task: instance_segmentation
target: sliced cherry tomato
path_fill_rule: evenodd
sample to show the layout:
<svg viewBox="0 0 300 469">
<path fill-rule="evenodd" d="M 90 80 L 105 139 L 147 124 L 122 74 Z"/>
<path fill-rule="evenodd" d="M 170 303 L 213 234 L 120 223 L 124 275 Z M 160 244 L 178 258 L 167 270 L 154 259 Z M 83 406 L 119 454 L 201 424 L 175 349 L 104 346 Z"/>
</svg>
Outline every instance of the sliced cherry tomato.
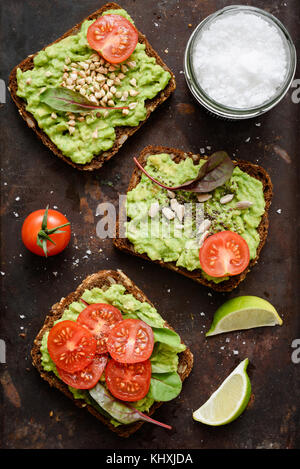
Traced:
<svg viewBox="0 0 300 469">
<path fill-rule="evenodd" d="M 111 305 L 102 303 L 98 303 L 96 304 L 92 304 L 86 307 L 79 315 L 77 319 L 77 322 L 91 331 L 97 341 L 97 353 L 101 354 L 107 352 L 107 348 L 106 343 L 111 330 L 116 324 L 123 320 L 122 314 L 118 309 Z"/>
<path fill-rule="evenodd" d="M 72 373 L 66 371 L 58 367 L 56 367 L 59 375 L 62 380 L 68 385 L 74 388 L 79 389 L 90 389 L 96 385 L 102 375 L 107 364 L 108 358 L 107 354 L 103 354 L 95 357 L 91 363 L 85 368 L 76 372 Z"/>
<path fill-rule="evenodd" d="M 125 60 L 133 53 L 138 41 L 138 33 L 133 24 L 121 15 L 109 14 L 100 17 L 88 28 L 87 37 L 90 47 L 102 55 L 104 59 L 111 63 L 119 63 Z"/>
<path fill-rule="evenodd" d="M 108 363 L 105 372 L 105 378 L 107 386 L 112 395 L 118 399 L 131 402 L 140 400 L 147 395 L 150 386 L 151 374 L 151 364 L 150 360 L 132 364 L 122 364 L 112 359 Z"/>
<path fill-rule="evenodd" d="M 97 343 L 91 332 L 76 322 L 67 320 L 58 323 L 51 329 L 48 338 L 47 345 L 50 356 L 57 366 L 67 372 L 72 373 L 83 369 L 91 363 L 95 355 Z"/>
<path fill-rule="evenodd" d="M 238 275 L 245 270 L 249 263 L 250 259 L 249 247 L 246 241 L 237 233 L 229 231 L 223 231 L 210 236 L 206 239 L 199 252 L 199 257 L 201 268 L 209 275 L 213 277 L 218 277 Z"/>
<path fill-rule="evenodd" d="M 21 234 L 23 242 L 27 249 L 37 255 L 46 257 L 56 255 L 65 249 L 69 243 L 71 235 L 70 223 L 63 214 L 55 210 L 50 209 L 46 208 L 46 209 L 37 210 L 28 215 L 23 224 Z"/>
<path fill-rule="evenodd" d="M 107 341 L 107 349 L 111 356 L 117 361 L 123 363 L 134 363 L 147 360 L 152 354 L 154 343 L 154 338 L 152 328 L 143 321 L 135 319 L 126 319 L 119 323 L 112 329 Z"/>
</svg>

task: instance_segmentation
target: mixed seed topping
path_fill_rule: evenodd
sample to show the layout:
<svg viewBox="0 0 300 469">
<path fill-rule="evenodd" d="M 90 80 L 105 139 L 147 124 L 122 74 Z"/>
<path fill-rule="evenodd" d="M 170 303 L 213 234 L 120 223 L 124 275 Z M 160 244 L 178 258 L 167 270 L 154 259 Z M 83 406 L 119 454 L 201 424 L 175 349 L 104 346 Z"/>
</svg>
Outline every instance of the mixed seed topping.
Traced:
<svg viewBox="0 0 300 469">
<path fill-rule="evenodd" d="M 93 53 L 86 61 L 72 62 L 68 56 L 63 67 L 63 73 L 61 86 L 77 92 L 86 97 L 94 104 L 107 108 L 117 106 L 117 100 L 126 106 L 122 111 L 123 116 L 127 116 L 131 111 L 135 109 L 138 103 L 132 101 L 132 97 L 138 96 L 137 81 L 134 77 L 129 80 L 130 86 L 127 90 L 119 90 L 128 71 L 135 68 L 137 64 L 134 60 L 129 60 L 125 63 L 119 64 L 112 64 L 106 61 L 96 53 Z M 83 112 L 77 115 L 67 112 L 68 120 L 67 124 L 70 135 L 75 132 L 76 122 L 83 122 L 90 113 L 88 112 Z M 96 118 L 107 117 L 109 114 L 109 109 L 103 109 L 96 113 Z M 98 134 L 97 130 L 93 132 L 92 138 L 97 140 Z M 56 120 L 57 114 L 52 112 L 51 118 Z M 51 75 L 46 71 L 47 77 Z"/>
</svg>

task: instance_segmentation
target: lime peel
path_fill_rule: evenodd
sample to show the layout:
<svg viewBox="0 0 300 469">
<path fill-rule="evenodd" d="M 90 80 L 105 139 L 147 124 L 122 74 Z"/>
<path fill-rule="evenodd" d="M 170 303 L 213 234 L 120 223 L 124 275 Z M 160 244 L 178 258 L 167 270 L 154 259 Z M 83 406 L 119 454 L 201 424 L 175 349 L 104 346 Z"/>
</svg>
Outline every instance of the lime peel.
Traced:
<svg viewBox="0 0 300 469">
<path fill-rule="evenodd" d="M 259 327 L 282 325 L 283 322 L 273 305 L 266 300 L 255 296 L 241 296 L 239 297 L 233 298 L 224 303 L 215 313 L 212 324 L 205 336 L 210 336 L 232 331 L 248 329 Z"/>
<path fill-rule="evenodd" d="M 193 413 L 193 419 L 204 424 L 212 426 L 219 426 L 227 424 L 233 421 L 240 416 L 245 409 L 249 401 L 251 393 L 251 383 L 246 371 L 249 362 L 248 357 L 238 365 L 220 386 L 202 406 Z"/>
</svg>

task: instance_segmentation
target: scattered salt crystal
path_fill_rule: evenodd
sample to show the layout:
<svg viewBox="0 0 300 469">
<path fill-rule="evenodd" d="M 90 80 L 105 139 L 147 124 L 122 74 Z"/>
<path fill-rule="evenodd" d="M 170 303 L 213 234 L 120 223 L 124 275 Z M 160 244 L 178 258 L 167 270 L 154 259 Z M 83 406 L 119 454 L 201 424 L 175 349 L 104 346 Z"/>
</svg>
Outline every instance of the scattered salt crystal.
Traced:
<svg viewBox="0 0 300 469">
<path fill-rule="evenodd" d="M 17 212 L 14 212 L 12 213 L 16 216 L 14 217 L 19 217 L 19 214 Z"/>
<path fill-rule="evenodd" d="M 255 123 L 256 126 L 259 127 L 261 126 L 261 123 Z"/>
<path fill-rule="evenodd" d="M 252 137 L 248 137 L 245 141 L 245 143 L 246 143 L 250 142 L 251 138 Z"/>
<path fill-rule="evenodd" d="M 0 272 L 2 276 L 6 275 L 4 274 L 6 273 L 2 271 Z"/>
<path fill-rule="evenodd" d="M 253 13 L 245 12 L 229 13 L 210 22 L 196 40 L 193 52 L 193 65 L 198 82 L 206 93 L 216 101 L 226 106 L 244 109 L 260 105 L 274 97 L 279 88 L 283 85 L 287 72 L 288 67 L 286 41 L 275 26 L 265 19 Z"/>
<path fill-rule="evenodd" d="M 231 339 L 227 338 L 224 340 L 228 343 L 231 341 L 229 340 Z"/>
<path fill-rule="evenodd" d="M 280 213 L 281 215 L 282 211 L 281 209 L 277 209 L 276 211 L 279 215 Z"/>
<path fill-rule="evenodd" d="M 233 350 L 233 354 L 236 355 L 240 354 L 239 353 L 239 351 L 235 350 Z"/>
<path fill-rule="evenodd" d="M 91 254 L 91 250 L 88 249 L 86 252 L 86 254 L 90 255 Z"/>
<path fill-rule="evenodd" d="M 15 199 L 15 201 L 19 201 L 20 199 L 20 197 L 18 195 Z"/>
</svg>

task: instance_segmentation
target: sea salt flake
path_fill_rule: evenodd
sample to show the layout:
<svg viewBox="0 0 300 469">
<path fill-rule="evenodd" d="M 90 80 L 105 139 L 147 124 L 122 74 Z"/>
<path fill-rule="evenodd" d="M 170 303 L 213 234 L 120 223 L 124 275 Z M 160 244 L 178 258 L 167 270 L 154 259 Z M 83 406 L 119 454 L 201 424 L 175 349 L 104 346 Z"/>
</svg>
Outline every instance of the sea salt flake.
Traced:
<svg viewBox="0 0 300 469">
<path fill-rule="evenodd" d="M 287 42 L 276 26 L 256 14 L 247 12 L 238 12 L 225 15 L 216 19 L 209 23 L 196 39 L 193 51 L 192 62 L 196 79 L 204 91 L 213 99 L 223 105 L 243 109 L 259 106 L 273 98 L 284 83 L 288 69 Z"/>
</svg>

